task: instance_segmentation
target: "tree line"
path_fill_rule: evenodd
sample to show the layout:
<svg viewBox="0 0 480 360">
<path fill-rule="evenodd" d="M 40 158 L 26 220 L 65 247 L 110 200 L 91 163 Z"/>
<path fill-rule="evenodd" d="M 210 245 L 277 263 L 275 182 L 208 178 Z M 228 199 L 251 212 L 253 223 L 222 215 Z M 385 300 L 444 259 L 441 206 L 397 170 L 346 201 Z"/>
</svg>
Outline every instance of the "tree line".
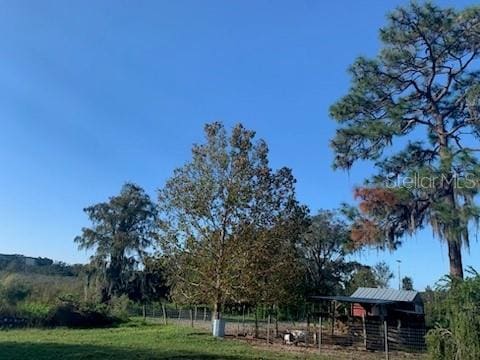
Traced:
<svg viewBox="0 0 480 360">
<path fill-rule="evenodd" d="M 387 285 L 392 276 L 385 263 L 372 268 L 351 261 L 351 254 L 365 247 L 395 250 L 410 236 L 427 227 L 448 247 L 450 285 L 445 296 L 447 303 L 457 305 L 477 290 L 478 276 L 464 282 L 463 249 L 468 248 L 480 218 L 478 204 L 480 165 L 478 159 L 480 132 L 480 72 L 478 66 L 480 51 L 480 7 L 474 6 L 463 9 L 442 8 L 430 2 L 412 3 L 393 10 L 380 30 L 380 48 L 376 56 L 357 58 L 350 67 L 351 87 L 346 94 L 330 107 L 330 115 L 337 123 L 336 133 L 330 143 L 335 156 L 333 168 L 347 170 L 361 161 L 372 161 L 375 170 L 354 192 L 355 206 L 343 206 L 311 216 L 308 209 L 296 199 L 294 178 L 289 168 L 272 169 L 269 164 L 267 143 L 255 139 L 255 133 L 238 123 L 229 134 L 220 122 L 205 125 L 205 142 L 193 147 L 191 160 L 176 170 L 157 195 L 155 203 L 137 184 L 126 184 L 119 195 L 85 210 L 93 222 L 75 241 L 83 248 L 95 250 L 91 265 L 91 278 L 103 301 L 134 288 L 144 289 L 136 293 L 155 295 L 156 286 L 163 283 L 161 293 L 183 303 L 209 303 L 214 309 L 215 317 L 220 317 L 222 308 L 228 304 L 268 305 L 273 307 L 307 298 L 312 293 L 345 293 L 362 284 Z M 465 318 L 458 317 L 452 306 L 442 314 L 447 321 L 430 343 L 438 349 L 437 358 L 448 358 L 453 353 L 474 354 L 472 358 L 478 357 L 478 348 L 465 349 L 462 332 L 478 335 Z M 403 288 L 413 289 L 412 278 L 402 279 Z M 147 264 L 155 264 L 150 278 Z M 470 315 L 478 317 L 472 306 Z"/>
<path fill-rule="evenodd" d="M 207 304 L 212 307 L 215 318 L 220 318 L 222 309 L 226 306 L 240 305 L 254 307 L 260 305 L 272 308 L 302 304 L 312 295 L 325 294 L 350 294 L 359 286 L 387 287 L 394 275 L 384 262 L 371 267 L 352 260 L 352 255 L 358 250 L 351 238 L 351 221 L 348 207 L 337 210 L 323 210 L 312 216 L 306 206 L 299 203 L 295 193 L 295 180 L 289 168 L 271 169 L 268 159 L 268 147 L 265 141 L 256 138 L 254 132 L 237 123 L 229 133 L 221 122 L 205 124 L 205 143 L 192 146 L 192 160 L 174 171 L 173 175 L 157 193 L 157 201 L 153 201 L 140 186 L 130 183 L 125 184 L 118 195 L 85 209 L 92 223 L 75 240 L 81 248 L 94 250 L 86 275 L 88 290 L 98 301 L 108 303 L 112 298 L 124 295 L 135 301 L 146 302 L 168 299 L 180 304 Z"/>
</svg>

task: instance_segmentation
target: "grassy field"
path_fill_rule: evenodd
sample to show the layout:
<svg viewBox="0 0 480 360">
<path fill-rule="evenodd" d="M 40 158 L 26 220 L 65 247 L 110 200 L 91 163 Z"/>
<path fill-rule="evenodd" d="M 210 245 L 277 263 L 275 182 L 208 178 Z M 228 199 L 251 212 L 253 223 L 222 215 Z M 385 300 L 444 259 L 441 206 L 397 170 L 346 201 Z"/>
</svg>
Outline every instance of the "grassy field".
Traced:
<svg viewBox="0 0 480 360">
<path fill-rule="evenodd" d="M 0 359 L 18 360 L 23 359 L 47 360 L 58 359 L 66 360 L 73 359 L 88 359 L 92 360 L 109 359 L 121 360 L 140 359 L 216 359 L 221 360 L 272 359 L 288 360 L 293 359 L 364 359 L 358 354 L 337 353 L 322 357 L 315 353 L 293 352 L 283 348 L 272 349 L 260 344 L 254 345 L 247 342 L 232 339 L 218 340 L 205 333 L 188 327 L 148 325 L 136 323 L 130 325 L 105 329 L 88 329 L 82 330 L 60 329 L 45 330 L 37 329 L 0 331 Z M 367 356 L 366 359 L 378 358 L 379 353 L 374 357 Z"/>
<path fill-rule="evenodd" d="M 185 327 L 145 325 L 135 324 L 116 328 L 75 330 L 63 329 L 42 330 L 38 329 L 0 331 L 0 359 L 33 359 L 37 360 L 65 359 L 113 359 L 118 360 L 129 359 L 223 359 L 227 360 L 246 359 L 302 359 L 306 357 L 299 354 L 288 354 L 255 348 L 244 342 L 225 340 L 217 340 L 206 334 L 197 330 Z"/>
</svg>

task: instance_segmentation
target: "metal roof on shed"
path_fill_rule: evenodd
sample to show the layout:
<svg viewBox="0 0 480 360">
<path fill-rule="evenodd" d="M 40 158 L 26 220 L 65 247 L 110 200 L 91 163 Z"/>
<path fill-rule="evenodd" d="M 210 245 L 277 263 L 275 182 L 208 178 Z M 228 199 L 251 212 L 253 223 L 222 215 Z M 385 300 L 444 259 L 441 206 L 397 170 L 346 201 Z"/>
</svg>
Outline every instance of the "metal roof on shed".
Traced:
<svg viewBox="0 0 480 360">
<path fill-rule="evenodd" d="M 335 301 L 351 303 L 370 304 L 378 305 L 382 304 L 383 305 L 395 303 L 395 301 L 390 301 L 375 299 L 359 298 L 355 297 L 343 296 L 311 296 L 309 299 L 313 301 L 320 301 L 324 300 Z"/>
<path fill-rule="evenodd" d="M 416 291 L 400 290 L 381 288 L 370 288 L 360 287 L 350 296 L 353 298 L 360 298 L 380 300 L 391 301 L 411 302 L 415 300 L 415 299 L 418 294 Z"/>
</svg>

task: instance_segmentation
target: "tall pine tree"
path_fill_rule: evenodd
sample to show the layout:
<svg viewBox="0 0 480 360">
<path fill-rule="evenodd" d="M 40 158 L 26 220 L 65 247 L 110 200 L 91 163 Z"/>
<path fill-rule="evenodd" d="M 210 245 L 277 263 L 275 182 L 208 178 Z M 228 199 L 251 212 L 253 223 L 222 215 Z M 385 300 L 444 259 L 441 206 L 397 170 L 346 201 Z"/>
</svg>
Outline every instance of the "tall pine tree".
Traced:
<svg viewBox="0 0 480 360">
<path fill-rule="evenodd" d="M 331 107 L 331 115 L 338 121 L 339 127 L 332 142 L 335 153 L 335 168 L 349 169 L 358 160 L 373 160 L 379 173 L 367 180 L 364 187 L 357 189 L 356 195 L 361 201 L 362 218 L 357 222 L 353 235 L 358 242 L 390 247 L 396 247 L 404 235 L 413 233 L 427 225 L 431 226 L 435 235 L 448 244 L 451 275 L 463 278 L 461 247 L 469 244 L 469 224 L 479 219 L 480 211 L 473 201 L 479 190 L 478 183 L 480 169 L 476 155 L 480 133 L 479 103 L 480 75 L 478 64 L 480 48 L 480 7 L 474 7 L 459 11 L 449 8 L 440 8 L 430 3 L 420 4 L 412 3 L 406 7 L 401 7 L 389 14 L 387 25 L 380 30 L 381 50 L 374 59 L 358 58 L 351 67 L 352 85 L 348 93 Z"/>
</svg>

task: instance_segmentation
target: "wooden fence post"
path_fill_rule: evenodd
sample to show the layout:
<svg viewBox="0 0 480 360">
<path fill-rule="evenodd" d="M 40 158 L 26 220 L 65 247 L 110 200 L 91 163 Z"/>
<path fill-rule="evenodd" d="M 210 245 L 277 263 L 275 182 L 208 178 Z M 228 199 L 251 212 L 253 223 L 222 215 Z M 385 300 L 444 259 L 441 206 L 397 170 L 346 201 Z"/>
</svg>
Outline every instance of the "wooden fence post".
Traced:
<svg viewBox="0 0 480 360">
<path fill-rule="evenodd" d="M 258 307 L 256 307 L 255 310 L 255 326 L 254 337 L 257 338 L 258 338 L 259 333 L 258 324 Z"/>
<path fill-rule="evenodd" d="M 236 336 L 237 337 L 239 337 L 240 329 L 240 320 L 241 322 L 240 315 L 240 311 L 238 307 L 237 325 Z"/>
<path fill-rule="evenodd" d="M 242 331 L 244 335 L 246 334 L 245 329 L 245 305 L 243 305 L 242 310 Z"/>
<path fill-rule="evenodd" d="M 362 321 L 363 337 L 364 347 L 366 351 L 367 349 L 367 336 L 366 323 L 365 314 L 362 314 Z"/>
<path fill-rule="evenodd" d="M 278 310 L 278 306 L 275 306 L 275 338 L 278 338 L 279 333 L 278 324 L 278 316 L 279 312 Z"/>
<path fill-rule="evenodd" d="M 335 312 L 336 304 L 335 300 L 331 303 L 332 319 L 332 323 L 331 332 L 332 338 L 333 340 L 335 325 Z"/>
<path fill-rule="evenodd" d="M 309 344 L 310 322 L 310 316 L 308 313 L 307 318 L 307 326 L 305 334 L 305 347 L 308 348 Z"/>
<path fill-rule="evenodd" d="M 204 310 L 203 321 L 206 321 L 207 315 L 207 308 L 205 305 Z"/>
<path fill-rule="evenodd" d="M 194 327 L 193 312 L 192 308 L 190 308 L 189 311 L 189 313 L 191 325 L 192 329 Z"/>
<path fill-rule="evenodd" d="M 322 318 L 320 315 L 319 319 L 319 323 L 318 338 L 318 344 L 319 352 L 321 351 L 322 337 Z"/>
<path fill-rule="evenodd" d="M 270 328 L 271 320 L 271 316 L 272 315 L 268 314 L 267 323 L 267 334 L 266 336 L 267 346 L 270 342 Z"/>
<path fill-rule="evenodd" d="M 384 321 L 384 336 L 385 352 L 385 356 L 386 360 L 389 360 L 389 355 L 388 338 L 388 328 L 387 321 Z"/>
</svg>

